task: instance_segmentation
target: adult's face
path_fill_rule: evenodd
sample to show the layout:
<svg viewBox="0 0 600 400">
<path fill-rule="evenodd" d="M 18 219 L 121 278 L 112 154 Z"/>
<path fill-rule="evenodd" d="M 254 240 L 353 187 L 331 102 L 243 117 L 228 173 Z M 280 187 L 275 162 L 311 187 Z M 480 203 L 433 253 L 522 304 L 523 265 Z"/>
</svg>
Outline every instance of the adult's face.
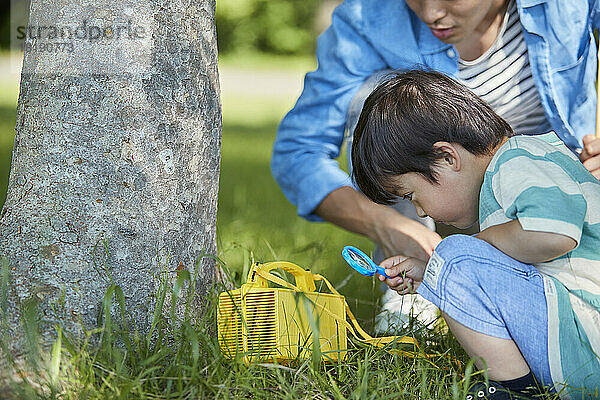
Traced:
<svg viewBox="0 0 600 400">
<path fill-rule="evenodd" d="M 444 43 L 453 44 L 459 43 L 473 35 L 482 35 L 490 26 L 499 13 L 503 10 L 503 6 L 507 0 L 405 0 L 407 4 L 424 23 L 428 25 L 434 35 Z"/>
</svg>

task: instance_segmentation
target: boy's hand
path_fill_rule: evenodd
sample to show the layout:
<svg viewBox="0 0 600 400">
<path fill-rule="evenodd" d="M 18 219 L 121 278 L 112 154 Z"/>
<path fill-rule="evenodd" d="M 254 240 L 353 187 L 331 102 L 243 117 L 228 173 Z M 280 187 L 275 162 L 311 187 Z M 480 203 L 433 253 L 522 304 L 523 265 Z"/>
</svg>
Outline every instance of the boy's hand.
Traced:
<svg viewBox="0 0 600 400">
<path fill-rule="evenodd" d="M 393 290 L 402 295 L 414 293 L 422 281 L 426 267 L 427 262 L 416 258 L 412 258 L 401 256 L 393 256 L 383 261 L 380 265 L 386 270 L 386 275 L 387 275 L 393 278 L 387 278 L 381 275 L 378 275 L 379 279 L 384 282 Z"/>
<path fill-rule="evenodd" d="M 587 135 L 582 138 L 584 147 L 580 155 L 580 159 L 584 166 L 598 179 L 600 179 L 600 138 L 597 138 L 593 135 Z"/>
</svg>

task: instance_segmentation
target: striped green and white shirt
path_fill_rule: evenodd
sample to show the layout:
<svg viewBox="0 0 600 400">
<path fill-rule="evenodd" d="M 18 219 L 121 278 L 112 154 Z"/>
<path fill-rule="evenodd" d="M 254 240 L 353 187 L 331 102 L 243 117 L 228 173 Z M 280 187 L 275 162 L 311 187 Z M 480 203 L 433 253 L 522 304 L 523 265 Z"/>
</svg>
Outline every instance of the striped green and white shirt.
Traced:
<svg viewBox="0 0 600 400">
<path fill-rule="evenodd" d="M 548 306 L 548 350 L 551 374 L 555 383 L 563 382 L 565 386 L 564 397 L 582 398 L 580 393 L 568 387 L 600 387 L 600 184 L 553 132 L 541 135 L 512 137 L 496 152 L 487 169 L 480 194 L 479 220 L 481 229 L 518 219 L 524 230 L 558 233 L 573 238 L 577 243 L 577 247 L 561 257 L 534 265 L 544 276 L 545 293 Z"/>
</svg>

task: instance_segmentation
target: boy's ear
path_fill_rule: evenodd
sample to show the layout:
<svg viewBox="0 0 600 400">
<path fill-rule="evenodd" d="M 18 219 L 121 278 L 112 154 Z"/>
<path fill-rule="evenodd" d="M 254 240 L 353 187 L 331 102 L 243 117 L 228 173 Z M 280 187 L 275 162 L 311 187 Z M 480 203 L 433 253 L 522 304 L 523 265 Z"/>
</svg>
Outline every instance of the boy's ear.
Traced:
<svg viewBox="0 0 600 400">
<path fill-rule="evenodd" d="M 437 153 L 439 157 L 438 161 L 439 165 L 447 167 L 455 171 L 459 171 L 461 168 L 461 160 L 460 153 L 457 148 L 455 144 L 447 142 L 440 141 L 433 144 L 434 151 Z"/>
</svg>

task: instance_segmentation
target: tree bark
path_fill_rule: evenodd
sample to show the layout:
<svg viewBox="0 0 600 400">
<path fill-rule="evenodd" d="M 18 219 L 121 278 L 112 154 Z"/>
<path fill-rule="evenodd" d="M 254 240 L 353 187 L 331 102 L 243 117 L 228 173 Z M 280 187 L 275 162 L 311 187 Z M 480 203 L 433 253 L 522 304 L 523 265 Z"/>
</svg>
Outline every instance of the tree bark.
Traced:
<svg viewBox="0 0 600 400">
<path fill-rule="evenodd" d="M 145 331 L 151 319 L 160 276 L 173 278 L 183 267 L 193 272 L 196 259 L 204 253 L 216 254 L 215 232 L 220 154 L 221 122 L 213 0 L 154 0 L 149 2 L 114 0 L 32 0 L 30 13 L 28 30 L 17 111 L 16 133 L 6 202 L 0 215 L 0 255 L 8 258 L 11 272 L 8 300 L 9 334 L 15 339 L 9 344 L 14 355 L 23 350 L 23 334 L 19 324 L 20 302 L 33 297 L 41 305 L 43 338 L 46 345 L 55 335 L 54 325 L 60 323 L 70 332 L 80 331 L 79 316 L 87 327 L 96 326 L 103 297 L 111 280 L 123 289 L 129 314 L 140 330 Z M 215 261 L 205 257 L 200 263 L 195 303 L 200 314 L 203 295 L 215 280 Z"/>
</svg>

